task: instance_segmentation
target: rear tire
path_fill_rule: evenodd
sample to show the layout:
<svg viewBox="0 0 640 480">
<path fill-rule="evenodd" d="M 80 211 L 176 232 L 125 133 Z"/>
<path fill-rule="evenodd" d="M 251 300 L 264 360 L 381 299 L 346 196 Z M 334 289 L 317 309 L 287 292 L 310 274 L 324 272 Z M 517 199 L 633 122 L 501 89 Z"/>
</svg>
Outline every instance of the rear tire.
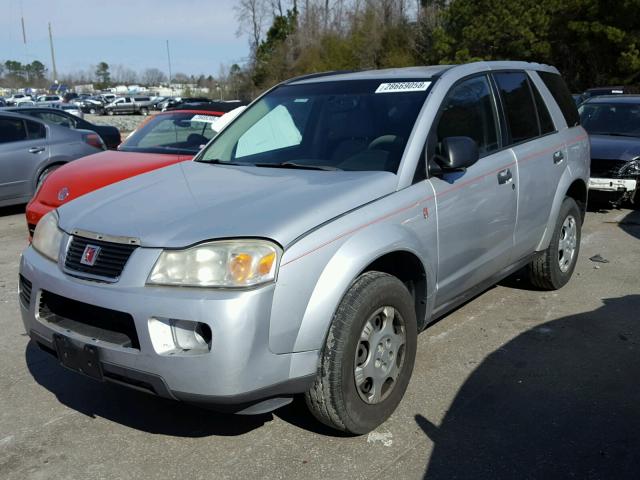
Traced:
<svg viewBox="0 0 640 480">
<path fill-rule="evenodd" d="M 576 265 L 580 247 L 582 219 L 579 207 L 573 198 L 566 197 L 561 206 L 553 235 L 548 248 L 542 252 L 538 252 L 529 265 L 529 277 L 532 284 L 537 287 L 546 290 L 555 290 L 561 288 L 570 280 Z"/>
<path fill-rule="evenodd" d="M 51 173 L 61 166 L 62 165 L 56 165 L 45 168 L 38 177 L 36 187 L 36 191 L 40 188 L 42 184 Z"/>
<path fill-rule="evenodd" d="M 394 411 L 402 399 L 410 379 L 415 360 L 417 340 L 417 325 L 413 298 L 403 283 L 395 277 L 381 272 L 367 272 L 360 276 L 352 285 L 343 298 L 333 318 L 321 355 L 319 370 L 314 383 L 305 396 L 308 408 L 319 421 L 335 429 L 354 434 L 368 433 L 384 422 Z"/>
</svg>

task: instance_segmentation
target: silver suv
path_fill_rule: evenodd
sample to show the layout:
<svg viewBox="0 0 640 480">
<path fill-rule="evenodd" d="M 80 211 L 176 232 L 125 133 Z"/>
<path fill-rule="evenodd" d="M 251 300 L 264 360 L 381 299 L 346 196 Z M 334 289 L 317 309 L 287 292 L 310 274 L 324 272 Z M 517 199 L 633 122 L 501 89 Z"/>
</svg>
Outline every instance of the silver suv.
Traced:
<svg viewBox="0 0 640 480">
<path fill-rule="evenodd" d="M 418 333 L 428 324 L 516 270 L 526 266 L 536 287 L 557 290 L 570 279 L 578 256 L 589 174 L 589 143 L 565 84 L 554 67 L 518 62 L 495 62 L 314 75 L 283 82 L 255 101 L 190 161 L 157 170 L 85 195 L 42 218 L 21 260 L 20 300 L 25 328 L 34 342 L 66 366 L 100 380 L 111 381 L 168 398 L 246 413 L 266 412 L 286 404 L 302 392 L 317 419 L 337 429 L 358 434 L 368 432 L 386 420 L 402 399 L 414 366 Z"/>
</svg>

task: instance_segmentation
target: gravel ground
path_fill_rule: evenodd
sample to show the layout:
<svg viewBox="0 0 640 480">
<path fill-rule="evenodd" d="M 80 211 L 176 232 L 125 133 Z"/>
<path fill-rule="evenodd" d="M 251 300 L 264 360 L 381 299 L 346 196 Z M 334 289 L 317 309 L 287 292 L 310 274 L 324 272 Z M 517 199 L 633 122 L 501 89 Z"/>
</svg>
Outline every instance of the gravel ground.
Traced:
<svg viewBox="0 0 640 480">
<path fill-rule="evenodd" d="M 391 418 L 371 434 L 359 437 L 342 437 L 316 423 L 298 401 L 269 415 L 246 417 L 218 414 L 108 384 L 99 383 L 61 368 L 53 358 L 29 344 L 20 319 L 17 288 L 19 253 L 26 245 L 26 229 L 22 208 L 0 209 L 0 351 L 0 480 L 51 479 L 224 479 L 229 478 L 310 479 L 540 479 L 565 478 L 588 479 L 637 479 L 640 468 L 640 294 L 640 211 L 627 209 L 587 213 L 580 254 L 573 280 L 558 292 L 531 291 L 519 277 L 510 278 L 440 320 L 419 336 L 415 370 L 405 398 Z M 588 259 L 598 253 L 610 263 L 595 263 Z"/>
<path fill-rule="evenodd" d="M 144 121 L 147 117 L 139 115 L 118 115 L 108 116 L 85 114 L 83 118 L 89 122 L 100 125 L 109 125 L 117 127 L 120 130 L 123 141 L 129 133 L 136 129 L 139 124 Z"/>
</svg>

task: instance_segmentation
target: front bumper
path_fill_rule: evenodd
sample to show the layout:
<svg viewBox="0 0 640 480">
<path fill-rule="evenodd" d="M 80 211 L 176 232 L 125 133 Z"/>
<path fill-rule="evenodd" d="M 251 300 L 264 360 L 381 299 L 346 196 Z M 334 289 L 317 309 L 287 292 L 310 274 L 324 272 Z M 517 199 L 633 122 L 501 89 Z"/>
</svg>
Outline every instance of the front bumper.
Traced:
<svg viewBox="0 0 640 480">
<path fill-rule="evenodd" d="M 266 410 L 254 405 L 271 398 L 263 404 L 276 408 L 281 405 L 274 397 L 285 398 L 304 391 L 311 385 L 317 369 L 318 351 L 283 354 L 274 354 L 269 349 L 269 327 L 274 285 L 268 285 L 257 289 L 240 291 L 144 286 L 146 276 L 160 253 L 158 249 L 139 248 L 132 254 L 119 281 L 113 285 L 85 280 L 64 274 L 59 266 L 28 247 L 21 258 L 20 273 L 30 284 L 30 299 L 27 304 L 21 297 L 21 312 L 24 325 L 31 338 L 44 350 L 55 353 L 53 335 L 62 335 L 78 345 L 91 345 L 97 348 L 106 380 L 145 390 L 164 397 L 233 410 L 242 410 L 252 406 L 246 413 L 259 413 Z M 52 323 L 40 314 L 40 303 L 43 291 L 76 301 L 129 314 L 134 320 L 140 349 L 113 344 Z M 149 329 L 149 319 L 156 317 L 205 322 L 212 331 L 211 349 L 208 353 L 194 354 L 184 353 L 160 354 L 155 351 Z"/>
<path fill-rule="evenodd" d="M 636 191 L 637 184 L 637 180 L 633 179 L 619 179 L 597 178 L 589 178 L 589 189 L 593 190 L 611 192 L 620 192 L 620 193 Z"/>
</svg>

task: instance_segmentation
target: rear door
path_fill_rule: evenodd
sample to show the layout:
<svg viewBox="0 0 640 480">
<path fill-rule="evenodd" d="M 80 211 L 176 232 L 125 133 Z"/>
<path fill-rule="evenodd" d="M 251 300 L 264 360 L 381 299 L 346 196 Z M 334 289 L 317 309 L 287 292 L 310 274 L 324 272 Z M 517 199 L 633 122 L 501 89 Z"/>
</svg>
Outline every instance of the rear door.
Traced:
<svg viewBox="0 0 640 480">
<path fill-rule="evenodd" d="M 9 117 L 0 116 L 0 200 L 4 200 L 30 196 L 34 189 L 35 176 L 39 166 L 47 161 L 49 157 L 49 151 L 46 141 L 46 126 L 40 122 Z"/>
<path fill-rule="evenodd" d="M 464 172 L 446 173 L 431 177 L 430 181 L 436 193 L 438 228 L 437 309 L 443 308 L 462 294 L 498 272 L 508 265 L 513 242 L 513 234 L 516 217 L 517 178 L 515 174 L 515 159 L 511 150 L 503 148 L 496 101 L 487 75 L 480 75 L 463 80 L 454 85 L 444 100 L 430 136 L 430 141 L 435 132 L 437 145 L 446 137 L 465 136 L 476 140 L 481 158 Z"/>
<path fill-rule="evenodd" d="M 525 71 L 507 71 L 492 73 L 499 95 L 506 124 L 507 141 L 517 158 L 518 196 L 518 212 L 514 238 L 513 263 L 534 251 L 541 240 L 548 222 L 557 186 L 567 164 L 565 160 L 567 155 L 564 143 L 558 133 L 547 108 L 538 90 Z"/>
</svg>

